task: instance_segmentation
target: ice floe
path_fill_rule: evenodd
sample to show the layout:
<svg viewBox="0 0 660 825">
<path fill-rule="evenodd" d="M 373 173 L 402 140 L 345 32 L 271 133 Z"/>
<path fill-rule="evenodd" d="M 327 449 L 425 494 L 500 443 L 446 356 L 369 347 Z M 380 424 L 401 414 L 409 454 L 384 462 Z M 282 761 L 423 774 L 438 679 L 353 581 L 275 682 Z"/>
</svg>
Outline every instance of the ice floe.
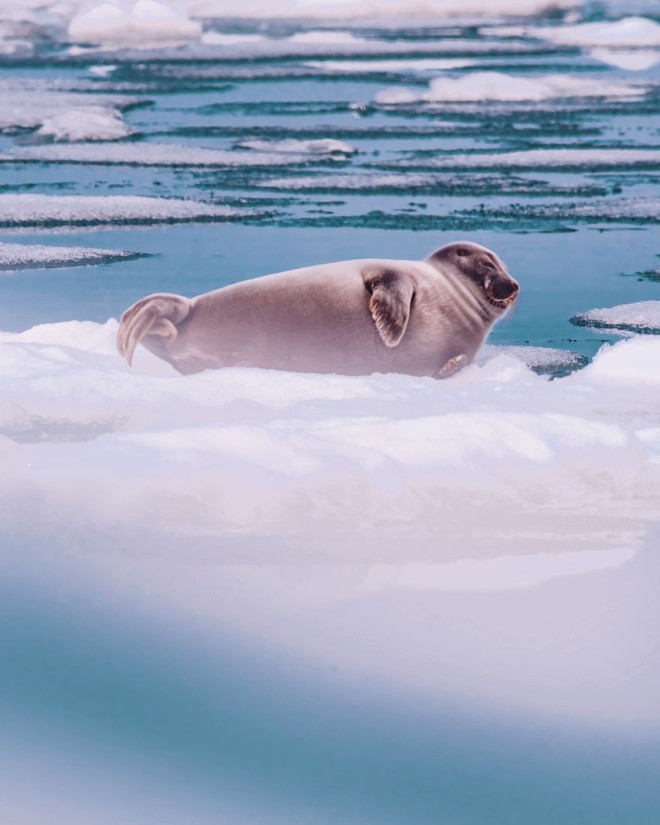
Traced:
<svg viewBox="0 0 660 825">
<path fill-rule="evenodd" d="M 42 136 L 51 137 L 56 141 L 95 141 L 118 140 L 134 134 L 134 130 L 126 124 L 120 111 L 114 108 L 97 106 L 86 106 L 65 111 L 45 119 L 36 133 Z"/>
<path fill-rule="evenodd" d="M 25 194 L 0 194 L 0 226 L 8 227 L 29 226 L 50 226 L 161 223 L 196 221 L 209 221 L 232 219 L 249 214 L 246 210 L 188 200 L 134 196 L 72 196 Z"/>
<path fill-rule="evenodd" d="M 77 14 L 70 22 L 68 32 L 72 41 L 99 44 L 106 46 L 118 45 L 145 46 L 177 44 L 199 39 L 202 30 L 199 22 L 192 20 L 184 13 L 169 3 L 158 0 L 104 0 Z"/>
<path fill-rule="evenodd" d="M 633 16 L 614 21 L 591 22 L 568 25 L 548 27 L 536 27 L 529 30 L 529 34 L 561 44 L 587 46 L 636 47 L 648 48 L 653 47 L 660 47 L 660 23 L 650 18 Z"/>
<path fill-rule="evenodd" d="M 630 71 L 644 71 L 652 68 L 660 62 L 660 51 L 656 50 L 642 49 L 631 50 L 627 49 L 596 48 L 589 51 L 590 56 L 599 61 L 618 68 Z"/>
<path fill-rule="evenodd" d="M 645 301 L 606 308 L 597 308 L 575 315 L 571 320 L 575 325 L 629 332 L 660 334 L 660 301 Z"/>
<path fill-rule="evenodd" d="M 392 73 L 415 74 L 436 71 L 460 69 L 474 65 L 474 61 L 467 59 L 434 58 L 367 60 L 335 60 L 309 61 L 308 65 L 314 68 L 321 69 L 330 73 L 348 74 Z"/>
<path fill-rule="evenodd" d="M 297 153 L 275 151 L 267 152 L 240 152 L 169 143 L 158 144 L 145 142 L 120 144 L 92 143 L 28 146 L 14 148 L 0 155 L 0 162 L 19 162 L 70 163 L 112 165 L 192 167 L 264 167 L 303 164 L 309 163 L 312 155 L 318 157 L 321 153 L 307 150 Z M 322 153 L 328 160 L 339 159 L 335 151 Z"/>
<path fill-rule="evenodd" d="M 389 88 L 379 92 L 375 99 L 378 103 L 392 105 L 419 102 L 478 102 L 484 100 L 515 101 L 538 101 L 556 98 L 598 98 L 609 97 L 638 98 L 646 92 L 645 87 L 628 84 L 558 74 L 535 77 L 514 76 L 498 72 L 474 72 L 458 78 L 440 77 L 431 81 L 428 89 Z"/>
<path fill-rule="evenodd" d="M 0 271 L 10 271 L 29 268 L 38 268 L 72 266 L 105 263 L 142 257 L 142 253 L 138 253 L 122 250 L 103 249 L 83 247 L 75 247 L 5 243 L 0 242 Z"/>
<path fill-rule="evenodd" d="M 535 149 L 511 152 L 491 153 L 455 154 L 399 161 L 396 167 L 425 168 L 459 168 L 470 169 L 533 168 L 537 169 L 568 168 L 592 168 L 596 169 L 619 168 L 655 168 L 658 164 L 658 151 L 654 149 L 623 149 L 602 147 L 604 148 L 569 148 Z"/>
<path fill-rule="evenodd" d="M 305 154 L 325 156 L 330 155 L 351 155 L 357 151 L 354 147 L 344 141 L 329 138 L 313 139 L 308 140 L 298 139 L 266 140 L 268 139 L 245 139 L 236 143 L 237 147 L 268 153 L 297 154 Z"/>
</svg>

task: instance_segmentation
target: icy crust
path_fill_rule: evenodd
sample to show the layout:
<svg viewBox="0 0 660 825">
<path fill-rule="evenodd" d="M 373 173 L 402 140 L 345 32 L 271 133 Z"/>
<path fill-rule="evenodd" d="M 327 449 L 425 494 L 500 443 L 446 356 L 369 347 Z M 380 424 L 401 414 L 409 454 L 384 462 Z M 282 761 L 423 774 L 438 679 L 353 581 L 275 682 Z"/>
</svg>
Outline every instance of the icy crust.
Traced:
<svg viewBox="0 0 660 825">
<path fill-rule="evenodd" d="M 158 0 L 105 0 L 76 15 L 69 24 L 68 33 L 72 41 L 106 45 L 118 45 L 143 46 L 179 44 L 199 39 L 202 29 L 200 23 L 191 19 L 169 3 Z"/>
<path fill-rule="evenodd" d="M 587 365 L 588 361 L 587 357 L 573 351 L 546 347 L 524 346 L 484 345 L 478 355 L 476 363 L 482 365 L 498 355 L 505 355 L 513 357 L 521 361 L 538 375 L 548 375 L 554 377 L 564 376 Z"/>
<path fill-rule="evenodd" d="M 51 137 L 56 141 L 95 141 L 118 140 L 134 134 L 134 130 L 129 127 L 125 122 L 120 111 L 111 107 L 87 106 L 68 110 L 43 120 L 42 126 L 37 130 L 37 134 L 47 137 Z"/>
<path fill-rule="evenodd" d="M 212 221 L 229 220 L 246 216 L 249 212 L 229 207 L 179 199 L 156 198 L 136 196 L 63 196 L 28 194 L 0 194 L 0 226 L 10 227 L 19 226 L 37 226 L 168 223 L 195 221 Z"/>
<path fill-rule="evenodd" d="M 72 163 L 110 165 L 193 167 L 262 167 L 308 164 L 311 155 L 332 160 L 337 159 L 336 151 L 315 151 L 309 147 L 309 141 L 297 152 L 275 150 L 270 152 L 239 152 L 167 143 L 159 144 L 146 143 L 106 144 L 89 143 L 16 147 L 0 155 L 0 162 L 17 162 Z"/>
<path fill-rule="evenodd" d="M 594 309 L 576 315 L 571 320 L 574 325 L 605 329 L 660 335 L 660 301 L 646 301 L 607 308 Z"/>
<path fill-rule="evenodd" d="M 567 75 L 556 74 L 537 77 L 524 77 L 495 72 L 474 72 L 458 78 L 440 77 L 432 80 L 427 90 L 410 89 L 395 87 L 381 91 L 376 97 L 377 103 L 390 105 L 407 104 L 419 101 L 431 103 L 436 102 L 478 102 L 484 100 L 509 101 L 539 101 L 556 98 L 606 98 L 613 97 L 636 98 L 642 96 L 646 91 L 644 87 L 623 83 L 614 83 Z"/>
<path fill-rule="evenodd" d="M 332 538 L 344 530 L 419 535 L 430 537 L 468 529 L 461 514 L 476 501 L 507 514 L 506 527 L 528 511 L 630 518 L 630 500 L 643 491 L 635 517 L 659 518 L 660 442 L 639 437 L 653 423 L 660 395 L 660 341 L 650 338 L 624 342 L 600 353 L 592 366 L 554 383 L 533 374 L 519 358 L 501 353 L 445 382 L 402 376 L 325 376 L 230 368 L 182 378 L 141 348 L 132 372 L 114 351 L 117 322 L 103 325 L 77 322 L 44 326 L 0 337 L 0 377 L 4 391 L 0 408 L 0 451 L 5 469 L 2 492 L 25 501 L 34 496 L 50 503 L 43 522 L 72 520 L 100 530 L 119 523 L 124 531 L 148 522 L 154 535 L 187 536 L 192 540 L 223 536 L 299 536 L 312 530 Z"/>
<path fill-rule="evenodd" d="M 14 244 L 0 242 L 0 271 L 9 271 L 30 268 L 43 268 L 108 263 L 121 260 L 128 260 L 143 256 L 143 254 L 124 250 L 117 250 L 81 247 L 67 247 L 40 245 Z"/>
</svg>

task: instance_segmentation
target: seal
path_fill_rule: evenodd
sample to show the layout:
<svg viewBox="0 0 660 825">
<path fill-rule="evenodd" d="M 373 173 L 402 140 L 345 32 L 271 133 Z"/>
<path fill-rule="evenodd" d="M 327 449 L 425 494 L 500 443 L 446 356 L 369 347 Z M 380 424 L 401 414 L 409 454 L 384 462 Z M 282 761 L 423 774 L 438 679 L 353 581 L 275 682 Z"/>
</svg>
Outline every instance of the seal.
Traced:
<svg viewBox="0 0 660 825">
<path fill-rule="evenodd" d="M 324 264 L 269 275 L 233 284 L 191 299 L 171 294 L 154 294 L 139 301 L 123 313 L 117 339 L 119 353 L 131 363 L 138 342 L 185 375 L 211 368 L 245 366 L 308 372 L 349 374 L 396 373 L 447 378 L 471 362 L 494 324 L 516 300 L 520 287 L 494 252 L 471 242 L 457 242 L 440 248 L 423 261 L 364 259 Z"/>
</svg>

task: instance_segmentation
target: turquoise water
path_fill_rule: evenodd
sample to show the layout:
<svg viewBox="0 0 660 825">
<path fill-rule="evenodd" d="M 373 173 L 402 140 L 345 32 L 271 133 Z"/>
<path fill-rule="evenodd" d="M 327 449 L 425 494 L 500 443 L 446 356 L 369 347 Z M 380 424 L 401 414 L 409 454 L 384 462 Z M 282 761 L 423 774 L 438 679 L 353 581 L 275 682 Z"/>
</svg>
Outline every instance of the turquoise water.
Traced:
<svg viewBox="0 0 660 825">
<path fill-rule="evenodd" d="M 0 784 L 8 823 L 319 823 L 465 825 L 653 823 L 660 822 L 657 621 L 657 535 L 648 537 L 637 557 L 620 568 L 544 582 L 539 588 L 416 596 L 443 681 L 436 694 L 420 689 L 413 640 L 391 638 L 398 682 L 359 669 L 379 637 L 368 630 L 389 615 L 405 619 L 410 609 L 402 596 L 338 598 L 344 623 L 338 629 L 324 599 L 309 610 L 320 629 L 359 660 L 353 672 L 340 657 L 296 656 L 294 642 L 269 640 L 267 622 L 235 622 L 227 606 L 242 572 L 211 557 L 175 555 L 148 535 L 138 553 L 123 547 L 121 523 L 104 562 L 91 529 L 83 551 L 56 534 L 37 547 L 22 535 L 4 535 L 0 597 Z M 243 279 L 324 261 L 365 257 L 422 258 L 442 244 L 464 237 L 495 249 L 522 286 L 517 310 L 494 329 L 491 343 L 566 348 L 590 357 L 614 336 L 570 324 L 571 316 L 589 309 L 660 298 L 658 281 L 641 275 L 658 267 L 658 160 L 636 159 L 635 150 L 657 149 L 660 66 L 633 72 L 606 65 L 576 47 L 559 47 L 523 34 L 490 33 L 471 23 L 355 28 L 367 43 L 350 53 L 331 47 L 222 54 L 196 45 L 163 51 L 70 54 L 64 44 L 44 39 L 33 56 L 0 58 L 0 87 L 42 95 L 44 107 L 58 91 L 87 95 L 95 104 L 114 94 L 137 98 L 123 116 L 136 135 L 115 144 L 99 144 L 105 160 L 17 160 L 10 153 L 53 144 L 30 128 L 7 125 L 0 136 L 0 194 L 129 195 L 200 200 L 248 210 L 244 218 L 175 224 L 74 222 L 0 216 L 0 242 L 131 250 L 143 257 L 95 266 L 8 269 L 0 273 L 0 331 L 18 331 L 49 322 L 116 318 L 133 301 L 155 290 L 193 295 Z M 397 46 L 396 59 L 462 58 L 475 63 L 441 73 L 452 79 L 487 70 L 535 80 L 551 73 L 644 87 L 640 96 L 490 102 L 378 104 L 375 97 L 387 87 L 425 88 L 441 72 L 391 66 L 369 71 L 368 61 L 393 59 L 383 44 Z M 354 155 L 246 166 L 235 142 L 252 139 L 344 140 L 358 150 Z M 601 157 L 548 164 L 532 157 L 512 169 L 499 153 L 593 148 Z M 182 146 L 174 165 L 147 165 L 150 143 Z M 190 165 L 199 146 L 232 151 L 232 164 Z M 321 594 L 328 572 L 319 564 L 303 573 L 291 564 L 291 589 L 308 574 Z M 144 163 L 111 162 L 117 145 L 144 147 Z M 188 560 L 203 581 L 181 608 L 179 585 L 188 575 Z M 311 24 L 274 23 L 256 28 L 281 37 Z M 241 607 L 245 616 L 259 613 L 261 592 L 257 587 Z M 602 21 L 609 7 L 588 3 L 583 18 Z M 342 71 L 324 62 L 350 59 L 366 65 Z M 35 500 L 48 510 L 47 497 L 35 482 Z M 240 22 L 223 28 L 250 32 L 256 27 Z M 101 64 L 115 67 L 103 76 L 89 69 Z M 489 157 L 471 169 L 468 159 L 483 153 Z M 543 25 L 562 26 L 561 16 L 550 16 Z M 620 160 L 608 160 L 608 150 L 623 150 Z M 641 11 L 659 20 L 655 5 Z"/>
</svg>

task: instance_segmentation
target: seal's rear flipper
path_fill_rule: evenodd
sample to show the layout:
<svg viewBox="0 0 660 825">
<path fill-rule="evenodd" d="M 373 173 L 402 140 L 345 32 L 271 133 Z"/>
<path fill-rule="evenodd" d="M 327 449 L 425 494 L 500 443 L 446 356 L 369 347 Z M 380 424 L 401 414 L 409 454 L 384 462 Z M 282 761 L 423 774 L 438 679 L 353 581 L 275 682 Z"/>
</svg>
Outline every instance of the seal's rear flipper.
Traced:
<svg viewBox="0 0 660 825">
<path fill-rule="evenodd" d="M 131 364 L 136 346 L 145 335 L 156 335 L 173 341 L 178 335 L 177 325 L 186 318 L 191 308 L 191 301 L 181 296 L 170 294 L 155 294 L 142 299 L 123 313 L 118 331 L 117 342 L 118 352 Z"/>
<path fill-rule="evenodd" d="M 409 321 L 411 304 L 414 294 L 414 284 L 411 277 L 395 269 L 374 267 L 363 272 L 363 277 L 366 288 L 371 294 L 369 308 L 379 334 L 386 346 L 395 347 L 402 339 Z"/>
</svg>

